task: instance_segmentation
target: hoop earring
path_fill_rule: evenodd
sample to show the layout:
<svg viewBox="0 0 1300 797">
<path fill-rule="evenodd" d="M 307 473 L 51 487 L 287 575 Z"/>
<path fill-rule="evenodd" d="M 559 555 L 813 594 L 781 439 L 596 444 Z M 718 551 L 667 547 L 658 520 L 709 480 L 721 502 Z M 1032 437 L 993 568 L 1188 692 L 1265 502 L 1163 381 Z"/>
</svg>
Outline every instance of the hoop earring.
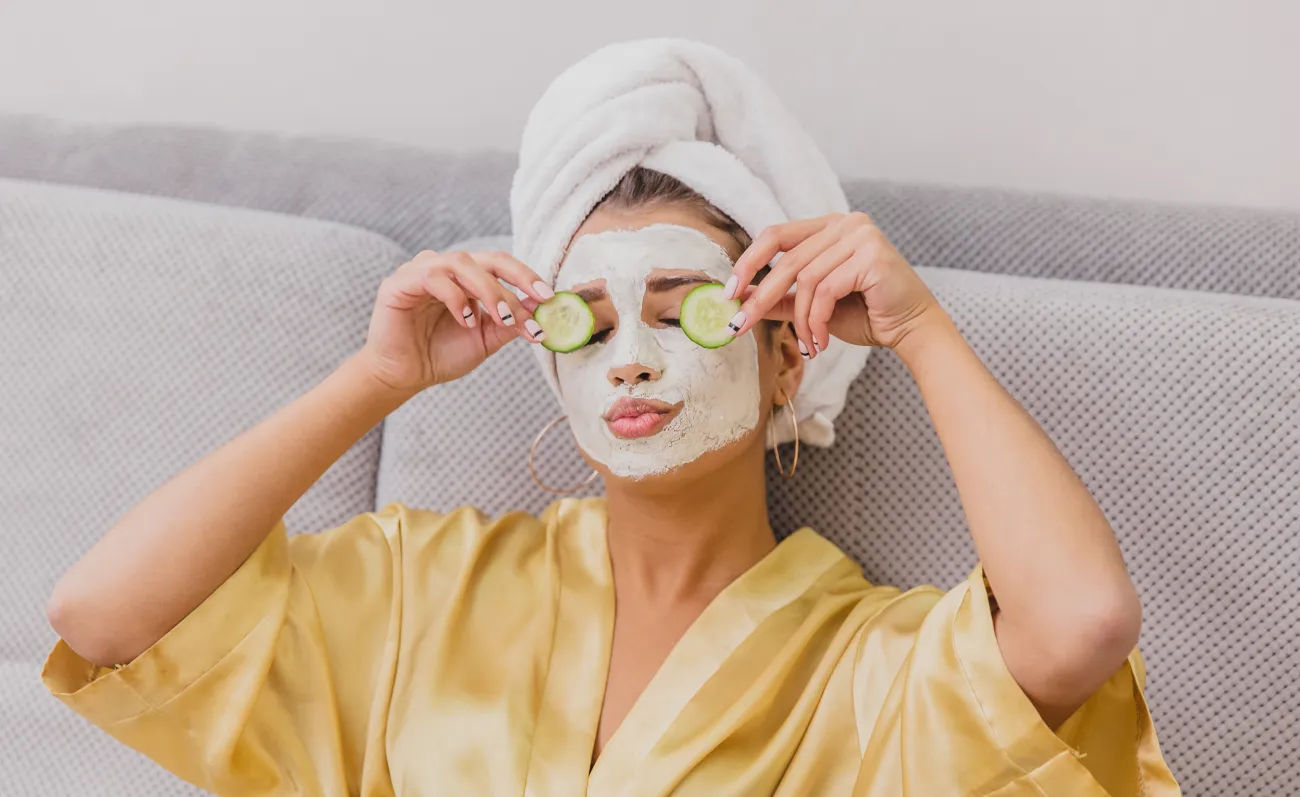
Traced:
<svg viewBox="0 0 1300 797">
<path fill-rule="evenodd" d="M 799 453 L 799 437 L 797 416 L 792 397 L 788 397 L 786 405 L 789 409 L 794 433 L 794 454 L 792 464 L 788 474 L 784 470 L 779 451 L 779 446 L 777 442 L 775 428 L 775 411 L 769 416 L 769 434 L 772 444 L 773 452 L 777 462 L 778 470 L 784 478 L 789 479 L 793 477 L 797 468 Z"/>
<path fill-rule="evenodd" d="M 594 469 L 586 479 L 574 487 L 567 489 L 556 489 L 542 482 L 536 471 L 534 462 L 536 448 L 545 435 L 558 424 L 567 419 L 567 415 L 563 415 L 547 424 L 538 434 L 529 448 L 528 465 L 531 478 L 541 489 L 552 494 L 565 495 L 577 492 L 592 483 L 597 478 L 598 474 Z"/>
</svg>

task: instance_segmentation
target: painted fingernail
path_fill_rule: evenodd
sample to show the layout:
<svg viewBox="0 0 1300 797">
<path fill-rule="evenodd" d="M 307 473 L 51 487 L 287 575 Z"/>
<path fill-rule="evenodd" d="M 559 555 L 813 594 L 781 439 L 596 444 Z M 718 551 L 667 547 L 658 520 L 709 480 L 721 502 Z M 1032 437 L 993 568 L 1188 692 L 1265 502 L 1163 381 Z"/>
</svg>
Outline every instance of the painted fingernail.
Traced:
<svg viewBox="0 0 1300 797">
<path fill-rule="evenodd" d="M 540 342 L 544 340 L 546 336 L 539 324 L 534 319 L 527 319 L 524 325 L 529 334 L 538 342 Z"/>
<path fill-rule="evenodd" d="M 798 348 L 801 354 L 804 359 L 809 359 L 810 355 L 805 344 L 801 339 L 797 339 Z"/>
<path fill-rule="evenodd" d="M 548 301 L 553 298 L 555 294 L 552 288 L 542 281 L 538 281 L 533 284 L 533 287 L 537 295 L 544 301 Z"/>
<path fill-rule="evenodd" d="M 729 321 L 728 326 L 734 336 L 739 334 L 741 328 L 744 326 L 746 319 L 744 312 L 739 312 Z"/>
<path fill-rule="evenodd" d="M 724 298 L 729 300 L 734 298 L 736 290 L 738 286 L 738 277 L 734 274 L 726 281 L 724 289 Z"/>
<path fill-rule="evenodd" d="M 815 351 L 819 353 L 822 351 L 822 347 L 816 337 L 813 337 L 812 339 Z"/>
<path fill-rule="evenodd" d="M 508 304 L 504 301 L 498 301 L 497 308 L 498 315 L 502 322 L 508 326 L 513 326 L 515 323 L 512 313 Z"/>
<path fill-rule="evenodd" d="M 469 307 L 467 306 L 462 309 L 462 316 L 468 328 L 473 328 L 475 325 L 474 311 Z"/>
</svg>

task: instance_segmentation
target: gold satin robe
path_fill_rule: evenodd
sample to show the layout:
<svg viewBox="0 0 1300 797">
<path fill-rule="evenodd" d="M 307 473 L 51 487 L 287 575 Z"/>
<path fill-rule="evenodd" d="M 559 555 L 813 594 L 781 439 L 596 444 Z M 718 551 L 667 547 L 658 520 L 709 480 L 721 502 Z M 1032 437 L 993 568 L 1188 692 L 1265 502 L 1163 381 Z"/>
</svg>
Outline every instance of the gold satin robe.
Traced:
<svg viewBox="0 0 1300 797">
<path fill-rule="evenodd" d="M 1138 652 L 1055 734 L 1049 729 L 1008 672 L 994 637 L 989 594 L 981 569 L 951 591 L 873 586 L 837 547 L 807 527 L 796 532 L 720 593 L 682 637 L 592 766 L 591 758 L 610 653 L 614 608 L 603 499 L 563 499 L 538 517 L 514 512 L 493 522 L 472 508 L 440 514 L 394 502 L 319 535 L 286 536 L 283 520 L 234 574 L 177 626 L 133 662 L 117 668 L 98 668 L 57 642 L 41 674 L 48 690 L 91 722 L 190 782 L 222 795 L 525 795 L 532 797 L 835 795 L 870 797 L 1177 795 L 1179 789 L 1162 759 L 1142 691 L 1145 670 Z"/>
</svg>

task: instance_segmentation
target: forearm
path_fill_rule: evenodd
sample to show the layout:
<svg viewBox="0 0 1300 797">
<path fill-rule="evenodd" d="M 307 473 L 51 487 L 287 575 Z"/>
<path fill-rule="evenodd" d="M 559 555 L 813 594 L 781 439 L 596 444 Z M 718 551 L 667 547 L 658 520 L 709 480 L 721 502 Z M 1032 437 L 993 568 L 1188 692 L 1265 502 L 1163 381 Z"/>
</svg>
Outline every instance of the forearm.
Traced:
<svg viewBox="0 0 1300 797">
<path fill-rule="evenodd" d="M 249 556 L 275 524 L 321 475 L 367 432 L 407 399 L 384 388 L 357 364 L 355 355 L 311 390 L 165 483 L 125 514 L 60 580 L 49 603 L 50 623 L 75 651 L 103 665 L 129 661 L 158 640 L 215 590 Z"/>
<path fill-rule="evenodd" d="M 999 640 L 1005 648 L 1018 645 L 1029 652 L 1009 656 L 1024 670 L 1040 665 L 1047 671 L 1078 665 L 1086 682 L 1110 674 L 1136 638 L 1138 602 L 1112 531 L 1100 507 L 1044 431 L 990 373 L 944 313 L 940 313 L 928 324 L 921 325 L 895 349 L 915 378 L 947 455 L 976 547 L 999 605 Z"/>
</svg>

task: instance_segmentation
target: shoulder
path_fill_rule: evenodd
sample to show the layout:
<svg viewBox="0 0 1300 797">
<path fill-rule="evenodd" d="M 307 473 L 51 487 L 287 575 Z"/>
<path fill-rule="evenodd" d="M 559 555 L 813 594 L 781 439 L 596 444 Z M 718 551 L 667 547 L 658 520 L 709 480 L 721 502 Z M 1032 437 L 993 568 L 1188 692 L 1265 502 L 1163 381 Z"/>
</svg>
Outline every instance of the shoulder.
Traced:
<svg viewBox="0 0 1300 797">
<path fill-rule="evenodd" d="M 390 501 L 379 509 L 355 518 L 354 530 L 372 546 L 388 548 L 409 576 L 421 579 L 443 577 L 468 570 L 495 568 L 524 570 L 545 566 L 555 546 L 574 536 L 584 536 L 584 530 L 597 527 L 604 533 L 604 502 L 599 499 L 566 499 L 554 502 L 538 515 L 520 509 L 492 517 L 473 506 L 463 506 L 447 511 L 415 507 L 400 501 Z"/>
<path fill-rule="evenodd" d="M 943 591 L 935 587 L 926 585 L 904 590 L 894 587 L 877 586 L 863 598 L 866 618 L 859 629 L 855 653 L 857 669 L 867 669 L 896 671 L 911 651 L 934 609 L 946 595 Z"/>
<path fill-rule="evenodd" d="M 445 511 L 413 506 L 401 501 L 390 501 L 375 511 L 367 512 L 350 522 L 359 536 L 369 538 L 373 544 L 391 548 L 404 560 L 432 557 L 459 559 L 468 556 L 486 555 L 520 545 L 530 547 L 547 536 L 547 513 L 536 515 L 523 511 L 512 511 L 493 517 L 474 506 L 464 505 Z"/>
<path fill-rule="evenodd" d="M 393 567 L 444 570 L 450 567 L 463 567 L 481 559 L 499 557 L 528 558 L 541 552 L 548 538 L 560 532 L 564 524 L 556 522 L 563 514 L 555 504 L 539 515 L 514 510 L 493 518 L 473 506 L 461 506 L 446 512 L 413 506 L 401 501 L 391 501 L 376 510 L 357 514 L 338 525 L 318 532 L 292 535 L 288 540 L 289 554 L 295 566 L 306 573 L 354 569 L 388 561 Z"/>
</svg>

